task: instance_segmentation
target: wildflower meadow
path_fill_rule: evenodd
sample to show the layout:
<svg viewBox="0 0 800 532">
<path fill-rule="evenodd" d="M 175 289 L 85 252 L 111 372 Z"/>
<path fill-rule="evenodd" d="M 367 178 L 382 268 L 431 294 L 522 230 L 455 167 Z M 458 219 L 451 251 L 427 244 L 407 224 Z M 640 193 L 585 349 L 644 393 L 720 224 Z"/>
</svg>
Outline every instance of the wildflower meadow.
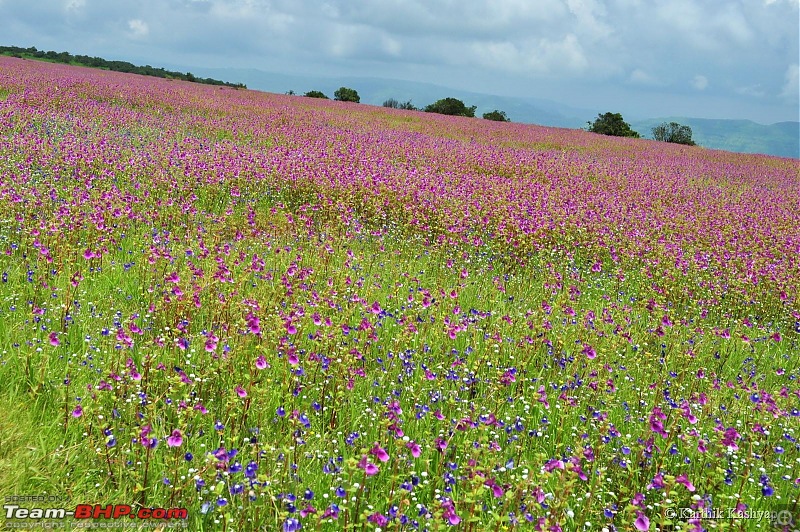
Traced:
<svg viewBox="0 0 800 532">
<path fill-rule="evenodd" d="M 800 161 L 597 135 L 581 131 L 462 118 L 218 87 L 3 57 L 0 61 L 0 478 L 4 494 L 54 494 L 76 504 L 129 504 L 137 508 L 186 508 L 189 530 L 361 531 L 520 530 L 772 530 L 776 523 L 747 516 L 784 510 L 800 513 L 800 363 Z"/>
</svg>

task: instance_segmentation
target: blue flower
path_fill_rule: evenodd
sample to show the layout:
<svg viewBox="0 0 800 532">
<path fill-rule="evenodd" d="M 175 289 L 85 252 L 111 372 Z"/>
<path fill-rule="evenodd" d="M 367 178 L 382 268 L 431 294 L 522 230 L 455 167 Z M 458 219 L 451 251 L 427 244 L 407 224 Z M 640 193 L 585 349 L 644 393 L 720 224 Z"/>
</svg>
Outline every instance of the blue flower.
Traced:
<svg viewBox="0 0 800 532">
<path fill-rule="evenodd" d="M 302 525 L 298 519 L 292 518 L 287 518 L 283 524 L 283 532 L 296 532 L 302 529 Z"/>
</svg>

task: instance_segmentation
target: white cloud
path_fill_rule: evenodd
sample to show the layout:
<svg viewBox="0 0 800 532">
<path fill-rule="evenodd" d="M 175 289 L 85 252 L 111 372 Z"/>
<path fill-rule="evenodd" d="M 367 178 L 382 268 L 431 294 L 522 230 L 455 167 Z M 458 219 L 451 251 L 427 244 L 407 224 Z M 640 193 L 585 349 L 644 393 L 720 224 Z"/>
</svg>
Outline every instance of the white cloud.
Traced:
<svg viewBox="0 0 800 532">
<path fill-rule="evenodd" d="M 128 27 L 131 33 L 134 38 L 139 38 L 146 37 L 149 33 L 149 27 L 147 23 L 140 19 L 132 19 L 128 21 Z"/>
<path fill-rule="evenodd" d="M 638 68 L 632 71 L 629 77 L 629 81 L 637 84 L 648 85 L 655 85 L 658 83 L 657 79 L 652 76 L 642 69 Z"/>
<path fill-rule="evenodd" d="M 735 89 L 735 93 L 745 96 L 761 98 L 766 94 L 761 84 L 760 83 L 751 85 L 739 87 Z"/>
<path fill-rule="evenodd" d="M 794 64 L 789 66 L 786 72 L 785 77 L 786 82 L 785 83 L 780 94 L 781 97 L 796 102 L 798 97 L 800 94 L 800 65 Z"/>
<path fill-rule="evenodd" d="M 694 76 L 694 77 L 691 81 L 691 85 L 696 89 L 701 91 L 706 89 L 709 85 L 708 78 L 705 76 L 699 74 Z"/>
<path fill-rule="evenodd" d="M 73 11 L 78 10 L 86 6 L 86 0 L 67 0 L 65 4 L 65 9 L 68 11 Z"/>
<path fill-rule="evenodd" d="M 490 42 L 480 41 L 472 43 L 471 50 L 474 57 L 481 66 L 508 72 L 528 74 L 578 74 L 585 71 L 590 66 L 583 49 L 576 35 L 571 33 L 558 40 L 543 39 L 533 42 L 518 42 L 508 41 Z"/>
</svg>

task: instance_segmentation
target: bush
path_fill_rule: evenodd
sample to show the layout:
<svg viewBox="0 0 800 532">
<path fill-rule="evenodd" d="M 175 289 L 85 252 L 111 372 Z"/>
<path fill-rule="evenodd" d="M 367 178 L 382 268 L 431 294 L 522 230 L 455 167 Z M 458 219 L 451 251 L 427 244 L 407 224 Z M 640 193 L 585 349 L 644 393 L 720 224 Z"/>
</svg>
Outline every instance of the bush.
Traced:
<svg viewBox="0 0 800 532">
<path fill-rule="evenodd" d="M 588 131 L 605 135 L 635 138 L 640 138 L 639 132 L 633 131 L 628 123 L 624 121 L 621 113 L 612 113 L 608 112 L 604 114 L 599 114 L 594 123 L 588 122 Z"/>
<path fill-rule="evenodd" d="M 312 90 L 312 91 L 307 92 L 303 95 L 306 97 L 315 98 L 325 99 L 329 99 L 325 94 L 320 91 Z"/>
<path fill-rule="evenodd" d="M 351 102 L 356 103 L 360 103 L 360 98 L 356 90 L 349 88 L 345 87 L 341 87 L 335 91 L 334 95 L 334 99 L 338 101 Z"/>
<path fill-rule="evenodd" d="M 400 102 L 393 98 L 391 98 L 383 102 L 383 107 L 391 108 L 395 109 L 412 110 L 418 110 L 418 108 L 412 104 L 411 100 L 404 102 Z"/>
<path fill-rule="evenodd" d="M 674 122 L 667 123 L 665 122 L 652 128 L 652 132 L 655 140 L 666 142 L 682 144 L 691 146 L 695 146 L 696 144 L 692 139 L 692 132 L 691 127 Z"/>
<path fill-rule="evenodd" d="M 504 111 L 497 110 L 493 110 L 493 111 L 485 113 L 482 115 L 484 119 L 488 120 L 506 122 L 510 122 L 510 120 Z"/>
<path fill-rule="evenodd" d="M 476 106 L 467 107 L 462 101 L 454 98 L 445 98 L 439 100 L 436 102 L 425 107 L 423 111 L 454 116 L 475 117 Z"/>
</svg>

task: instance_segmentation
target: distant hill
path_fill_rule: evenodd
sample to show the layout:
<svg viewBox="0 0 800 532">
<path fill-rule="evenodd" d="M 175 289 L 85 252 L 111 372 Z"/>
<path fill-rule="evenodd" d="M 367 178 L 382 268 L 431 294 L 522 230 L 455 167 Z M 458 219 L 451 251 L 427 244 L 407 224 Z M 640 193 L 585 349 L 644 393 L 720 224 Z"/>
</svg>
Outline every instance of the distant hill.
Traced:
<svg viewBox="0 0 800 532">
<path fill-rule="evenodd" d="M 153 67 L 149 65 L 138 66 L 126 61 L 108 60 L 102 58 L 83 55 L 73 55 L 68 52 L 60 52 L 39 50 L 35 47 L 24 48 L 15 46 L 0 46 L 0 55 L 8 56 L 25 59 L 31 59 L 107 70 L 126 73 L 131 73 L 155 77 L 175 79 L 204 84 L 230 86 L 230 87 L 246 89 L 245 85 L 241 83 L 232 83 L 210 78 L 201 78 L 194 75 L 190 72 L 185 73 L 174 71 L 169 71 L 159 67 Z"/>
<path fill-rule="evenodd" d="M 609 111 L 605 109 L 576 108 L 554 101 L 532 97 L 509 97 L 471 92 L 432 84 L 390 79 L 360 77 L 338 78 L 292 75 L 267 72 L 256 69 L 208 68 L 192 67 L 204 75 L 244 81 L 250 88 L 271 92 L 284 93 L 291 90 L 298 94 L 311 90 L 319 90 L 331 96 L 338 87 L 345 86 L 357 89 L 362 103 L 380 105 L 389 98 L 411 102 L 420 108 L 443 97 L 455 97 L 478 107 L 476 115 L 495 109 L 504 110 L 512 121 L 567 128 L 582 128 L 599 113 Z M 652 138 L 651 128 L 665 121 L 675 121 L 692 127 L 694 140 L 700 145 L 708 148 L 747 153 L 759 153 L 787 157 L 800 158 L 800 122 L 785 122 L 769 125 L 763 125 L 747 120 L 719 119 L 705 119 L 685 117 L 631 120 L 632 127 L 646 138 Z"/>
<path fill-rule="evenodd" d="M 319 90 L 330 96 L 341 86 L 351 87 L 358 91 L 363 104 L 380 105 L 391 97 L 402 102 L 410 101 L 419 108 L 445 97 L 455 97 L 477 107 L 476 116 L 497 109 L 505 112 L 513 122 L 568 128 L 582 128 L 599 113 L 620 110 L 577 108 L 550 100 L 532 97 L 511 97 L 471 92 L 433 84 L 371 77 L 327 77 L 280 74 L 254 69 L 192 67 L 193 74 L 147 66 L 142 67 L 123 61 L 109 61 L 99 58 L 52 51 L 46 52 L 31 48 L 4 46 L 0 48 L 0 54 L 59 62 L 196 82 L 261 90 L 266 92 L 283 93 L 290 91 L 301 94 L 311 90 Z M 674 121 L 692 127 L 694 141 L 704 147 L 744 153 L 759 153 L 800 159 L 800 122 L 784 122 L 768 125 L 759 124 L 748 120 L 708 119 L 685 117 L 671 117 L 630 120 L 632 128 L 646 138 L 652 138 L 651 128 L 661 123 Z M 237 79 L 236 83 L 227 82 L 220 79 Z"/>
<path fill-rule="evenodd" d="M 656 118 L 633 122 L 630 126 L 644 137 L 652 138 L 651 128 L 663 122 L 675 122 L 692 127 L 692 138 L 700 145 L 708 148 L 747 153 L 760 153 L 793 158 L 800 158 L 800 122 L 782 122 L 769 125 L 765 125 L 746 120 L 706 119 L 686 117 L 670 117 L 666 118 Z"/>
<path fill-rule="evenodd" d="M 477 105 L 476 116 L 495 109 L 505 111 L 512 121 L 568 128 L 579 128 L 585 125 L 587 120 L 597 114 L 595 110 L 574 108 L 557 102 L 534 98 L 507 97 L 473 92 L 432 84 L 400 80 L 365 77 L 323 77 L 292 75 L 268 72 L 255 69 L 215 68 L 192 67 L 198 74 L 240 80 L 250 88 L 277 93 L 284 93 L 291 90 L 300 95 L 311 90 L 319 90 L 331 97 L 336 89 L 343 86 L 350 87 L 358 91 L 362 104 L 379 105 L 391 98 L 404 102 L 410 100 L 419 108 L 443 98 L 450 97 L 461 99 L 468 105 Z"/>
</svg>

